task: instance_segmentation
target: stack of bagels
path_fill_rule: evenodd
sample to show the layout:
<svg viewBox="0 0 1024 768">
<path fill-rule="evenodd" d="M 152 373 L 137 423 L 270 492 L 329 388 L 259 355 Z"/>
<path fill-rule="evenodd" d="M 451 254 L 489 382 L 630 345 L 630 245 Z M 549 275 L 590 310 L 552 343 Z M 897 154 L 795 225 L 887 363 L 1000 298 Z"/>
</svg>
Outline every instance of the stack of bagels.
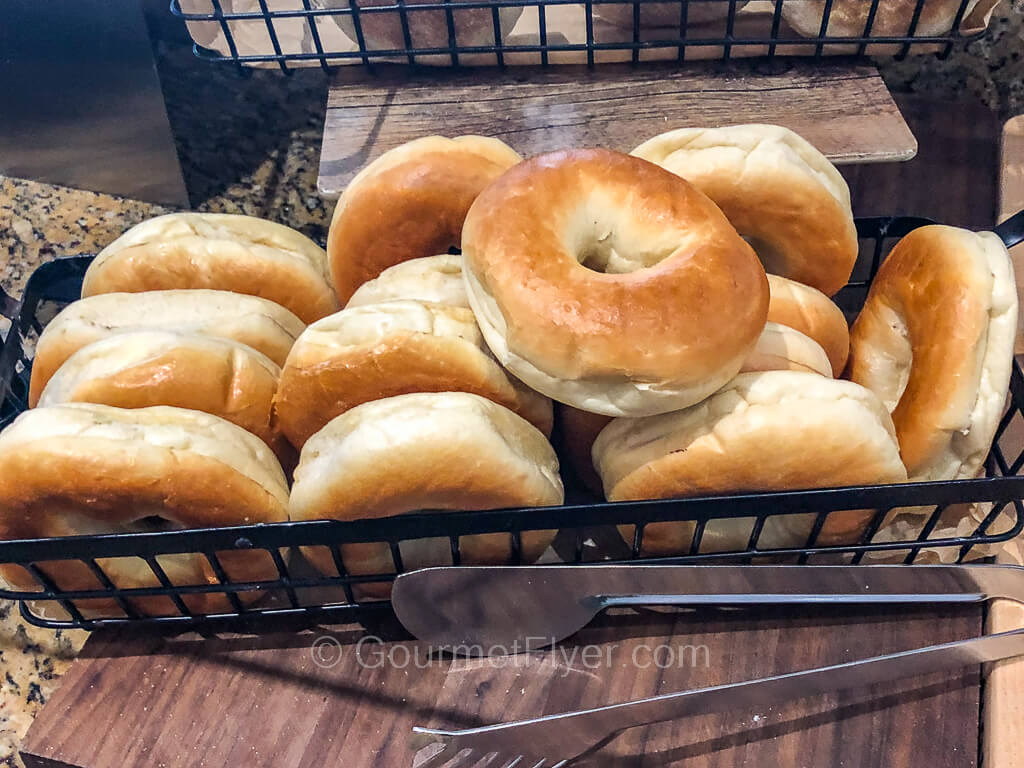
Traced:
<svg viewBox="0 0 1024 768">
<path fill-rule="evenodd" d="M 585 484 L 610 501 L 971 478 L 981 471 L 1007 396 L 1018 305 L 1009 255 L 997 236 L 941 226 L 919 228 L 899 242 L 880 269 L 853 328 L 831 297 L 849 282 L 859 251 L 846 181 L 818 150 L 785 127 L 751 125 L 672 131 L 644 142 L 628 155 L 601 149 L 564 150 L 525 159 L 496 138 L 427 136 L 382 154 L 353 178 L 337 205 L 325 250 L 287 227 L 245 217 L 179 213 L 142 223 L 105 248 L 86 272 L 82 297 L 51 321 L 39 338 L 31 383 L 31 409 L 0 436 L 0 535 L 7 538 L 292 520 L 373 518 L 428 511 L 559 505 L 564 500 L 558 453 Z M 307 559 L 323 574 L 375 575 L 436 564 L 533 562 L 549 547 L 555 530 L 463 536 L 455 550 L 447 538 L 401 541 L 397 554 L 384 541 L 308 548 Z M 643 531 L 642 554 L 671 554 L 690 550 L 693 525 L 659 522 Z M 850 510 L 829 514 L 818 543 L 849 542 L 861 535 L 872 511 Z M 751 526 L 725 520 L 707 525 L 705 548 L 743 549 Z M 181 555 L 163 565 L 174 583 L 215 582 L 205 558 Z M 760 546 L 799 545 L 811 524 L 788 517 L 763 529 Z M 274 578 L 242 551 L 223 564 L 230 579 Z M 154 574 L 111 563 L 118 586 L 148 586 Z M 64 586 L 80 586 L 91 577 L 84 567 L 50 575 Z M 197 612 L 219 609 L 221 598 L 196 595 L 188 607 Z M 387 596 L 387 587 L 366 584 L 361 596 Z M 146 613 L 164 609 L 140 599 Z"/>
</svg>

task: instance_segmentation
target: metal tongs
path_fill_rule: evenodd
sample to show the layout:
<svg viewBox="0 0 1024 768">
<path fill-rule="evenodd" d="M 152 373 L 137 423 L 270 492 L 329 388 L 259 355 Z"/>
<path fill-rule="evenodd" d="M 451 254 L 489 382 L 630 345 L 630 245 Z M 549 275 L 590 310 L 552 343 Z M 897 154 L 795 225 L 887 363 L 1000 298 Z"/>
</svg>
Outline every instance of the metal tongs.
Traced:
<svg viewBox="0 0 1024 768">
<path fill-rule="evenodd" d="M 649 605 L 886 604 L 973 603 L 1002 598 L 1024 603 L 1024 567 L 1003 565 L 912 566 L 594 566 L 432 568 L 398 576 L 391 596 L 397 617 L 413 635 L 436 646 L 483 654 L 492 649 L 530 650 L 552 644 L 580 630 L 600 612 L 610 607 Z M 663 695 L 591 709 L 457 731 L 416 728 L 423 746 L 438 741 L 437 751 L 418 763 L 416 768 L 464 768 L 478 764 L 494 768 L 557 768 L 600 748 L 625 729 L 689 716 L 763 705 L 989 662 L 1024 654 L 1024 629 L 770 677 Z"/>
</svg>

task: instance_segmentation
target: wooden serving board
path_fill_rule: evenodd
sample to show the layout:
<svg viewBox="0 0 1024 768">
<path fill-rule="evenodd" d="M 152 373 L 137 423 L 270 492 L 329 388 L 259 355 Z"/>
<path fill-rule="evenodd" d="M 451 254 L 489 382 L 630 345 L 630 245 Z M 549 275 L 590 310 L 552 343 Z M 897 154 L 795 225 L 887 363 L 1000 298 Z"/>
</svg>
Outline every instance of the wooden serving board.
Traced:
<svg viewBox="0 0 1024 768">
<path fill-rule="evenodd" d="M 918 145 L 876 69 L 865 65 L 797 63 L 764 65 L 741 62 L 725 65 L 606 65 L 592 69 L 581 66 L 472 71 L 438 70 L 417 73 L 396 65 L 377 66 L 374 74 L 341 67 L 329 90 L 318 183 L 321 194 L 336 198 L 359 168 L 391 148 L 432 133 L 450 136 L 477 134 L 501 138 L 525 156 L 570 147 L 601 146 L 627 152 L 646 139 L 672 128 L 762 122 L 782 124 L 800 133 L 837 163 L 905 161 L 914 156 Z"/>
<path fill-rule="evenodd" d="M 427 648 L 416 643 L 358 644 L 361 632 L 336 628 L 262 635 L 164 639 L 98 631 L 31 729 L 22 749 L 26 766 L 102 768 L 138 765 L 197 767 L 205 765 L 380 767 L 413 766 L 412 725 L 468 726 L 558 712 L 688 688 L 740 680 L 978 635 L 982 627 L 979 607 L 947 609 L 841 612 L 832 610 L 653 612 L 605 617 L 557 650 L 500 660 L 431 658 Z M 832 695 L 762 710 L 710 715 L 628 732 L 582 766 L 682 766 L 700 768 L 748 765 L 969 768 L 977 765 L 978 669 Z"/>
</svg>

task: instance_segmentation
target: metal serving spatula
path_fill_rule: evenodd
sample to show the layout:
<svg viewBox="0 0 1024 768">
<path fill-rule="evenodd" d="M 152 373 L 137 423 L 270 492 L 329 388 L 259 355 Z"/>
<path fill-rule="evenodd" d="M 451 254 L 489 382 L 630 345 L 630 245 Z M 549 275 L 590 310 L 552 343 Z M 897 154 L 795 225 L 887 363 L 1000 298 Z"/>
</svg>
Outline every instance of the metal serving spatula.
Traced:
<svg viewBox="0 0 1024 768">
<path fill-rule="evenodd" d="M 606 607 L 628 605 L 749 605 L 807 603 L 850 604 L 979 602 L 1002 597 L 1024 603 L 1024 567 L 970 565 L 966 566 L 602 566 L 482 568 L 438 568 L 409 573 L 397 578 L 392 597 L 396 613 L 410 633 L 433 644 L 480 653 L 537 648 L 575 633 Z M 458 731 L 415 728 L 427 743 L 440 742 L 436 752 L 417 764 L 417 768 L 459 768 L 484 763 L 490 768 L 556 768 L 601 747 L 625 729 L 687 716 L 768 704 L 1024 655 L 1024 629 L 860 660 L 854 662 L 527 720 Z"/>
</svg>

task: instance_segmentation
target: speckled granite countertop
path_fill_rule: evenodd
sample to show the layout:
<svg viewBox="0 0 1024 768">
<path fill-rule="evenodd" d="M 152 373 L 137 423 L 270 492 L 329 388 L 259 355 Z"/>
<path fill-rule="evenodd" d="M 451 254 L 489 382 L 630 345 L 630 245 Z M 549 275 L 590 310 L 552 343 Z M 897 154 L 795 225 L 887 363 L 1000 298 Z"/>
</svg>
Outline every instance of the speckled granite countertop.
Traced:
<svg viewBox="0 0 1024 768">
<path fill-rule="evenodd" d="M 297 228 L 313 238 L 323 240 L 331 209 L 316 195 L 316 178 L 326 82 L 319 70 L 300 71 L 288 79 L 273 71 L 259 71 L 244 79 L 231 67 L 199 63 L 182 41 L 167 41 L 159 46 L 160 72 L 189 192 L 197 209 L 263 216 Z M 152 204 L 28 181 L 0 178 L 0 284 L 8 293 L 19 295 L 29 274 L 42 263 L 59 255 L 96 252 L 133 224 L 170 209 Z M 902 62 L 879 62 L 889 87 L 942 98 L 980 98 L 1003 117 L 1024 112 L 1024 0 L 1012 0 L 997 11 L 987 35 L 944 61 L 918 56 Z M 0 765 L 22 765 L 15 751 L 32 718 L 53 691 L 59 677 L 84 642 L 86 633 L 40 630 L 21 622 L 16 605 L 0 600 Z"/>
</svg>

